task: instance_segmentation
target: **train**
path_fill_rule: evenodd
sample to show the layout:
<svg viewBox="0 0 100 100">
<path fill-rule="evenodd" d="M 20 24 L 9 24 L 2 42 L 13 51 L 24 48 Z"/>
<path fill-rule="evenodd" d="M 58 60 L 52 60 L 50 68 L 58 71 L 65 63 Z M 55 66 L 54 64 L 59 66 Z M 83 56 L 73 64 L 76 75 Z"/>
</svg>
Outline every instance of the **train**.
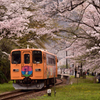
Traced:
<svg viewBox="0 0 100 100">
<path fill-rule="evenodd" d="M 15 49 L 11 51 L 10 56 L 10 75 L 11 79 L 13 82 L 13 86 L 16 90 L 20 89 L 21 90 L 25 90 L 38 89 L 42 89 L 44 87 L 48 87 L 46 86 L 52 85 L 56 82 L 55 80 L 57 77 L 57 56 L 47 51 L 39 49 L 32 49 L 28 48 L 30 49 Z"/>
</svg>

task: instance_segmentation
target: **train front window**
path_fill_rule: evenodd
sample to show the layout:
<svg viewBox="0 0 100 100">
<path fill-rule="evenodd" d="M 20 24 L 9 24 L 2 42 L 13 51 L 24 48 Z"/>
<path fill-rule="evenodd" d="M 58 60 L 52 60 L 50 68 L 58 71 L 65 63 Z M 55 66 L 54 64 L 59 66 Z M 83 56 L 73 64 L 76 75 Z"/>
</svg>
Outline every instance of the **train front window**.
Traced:
<svg viewBox="0 0 100 100">
<path fill-rule="evenodd" d="M 21 52 L 19 51 L 13 51 L 12 54 L 12 64 L 20 64 L 21 62 Z"/>
<path fill-rule="evenodd" d="M 24 57 L 24 62 L 25 64 L 29 64 L 30 62 L 30 55 L 29 54 L 25 54 Z"/>
<path fill-rule="evenodd" d="M 40 51 L 33 51 L 33 63 L 42 63 L 42 52 Z"/>
</svg>

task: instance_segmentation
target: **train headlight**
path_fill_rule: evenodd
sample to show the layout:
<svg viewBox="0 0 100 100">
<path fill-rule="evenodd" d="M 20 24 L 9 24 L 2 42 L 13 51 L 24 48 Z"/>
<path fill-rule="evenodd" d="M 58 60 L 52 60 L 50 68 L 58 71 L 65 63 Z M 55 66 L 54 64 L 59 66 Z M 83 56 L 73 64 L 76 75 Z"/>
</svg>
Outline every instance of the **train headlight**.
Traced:
<svg viewBox="0 0 100 100">
<path fill-rule="evenodd" d="M 19 72 L 19 69 L 13 69 L 13 72 Z"/>
<path fill-rule="evenodd" d="M 35 69 L 35 71 L 41 71 L 41 69 Z"/>
</svg>

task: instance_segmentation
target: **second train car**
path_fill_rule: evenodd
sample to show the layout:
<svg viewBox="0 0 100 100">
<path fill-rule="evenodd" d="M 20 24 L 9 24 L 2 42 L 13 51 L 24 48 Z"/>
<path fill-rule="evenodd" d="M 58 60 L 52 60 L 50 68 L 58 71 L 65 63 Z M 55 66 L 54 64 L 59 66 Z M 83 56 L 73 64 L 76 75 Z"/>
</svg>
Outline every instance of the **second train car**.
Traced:
<svg viewBox="0 0 100 100">
<path fill-rule="evenodd" d="M 23 89 L 21 90 L 26 89 L 24 90 L 29 89 L 41 89 L 45 86 L 48 86 L 54 84 L 54 76 L 56 79 L 57 75 L 57 59 L 56 55 L 53 54 L 43 50 L 39 49 L 14 49 L 16 50 L 12 50 L 10 56 L 11 56 L 10 59 L 10 68 L 11 80 L 13 80 L 13 87 L 16 89 Z"/>
</svg>

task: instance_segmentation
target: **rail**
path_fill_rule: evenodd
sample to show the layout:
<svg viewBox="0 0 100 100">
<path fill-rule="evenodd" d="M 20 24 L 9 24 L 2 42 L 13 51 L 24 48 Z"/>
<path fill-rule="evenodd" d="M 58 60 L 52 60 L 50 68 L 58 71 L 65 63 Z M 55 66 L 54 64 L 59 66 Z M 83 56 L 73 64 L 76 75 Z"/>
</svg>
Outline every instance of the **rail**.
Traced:
<svg viewBox="0 0 100 100">
<path fill-rule="evenodd" d="M 12 92 L 8 92 L 0 94 L 0 100 L 7 100 L 11 99 L 24 95 L 34 92 L 32 91 L 10 91 Z"/>
</svg>

